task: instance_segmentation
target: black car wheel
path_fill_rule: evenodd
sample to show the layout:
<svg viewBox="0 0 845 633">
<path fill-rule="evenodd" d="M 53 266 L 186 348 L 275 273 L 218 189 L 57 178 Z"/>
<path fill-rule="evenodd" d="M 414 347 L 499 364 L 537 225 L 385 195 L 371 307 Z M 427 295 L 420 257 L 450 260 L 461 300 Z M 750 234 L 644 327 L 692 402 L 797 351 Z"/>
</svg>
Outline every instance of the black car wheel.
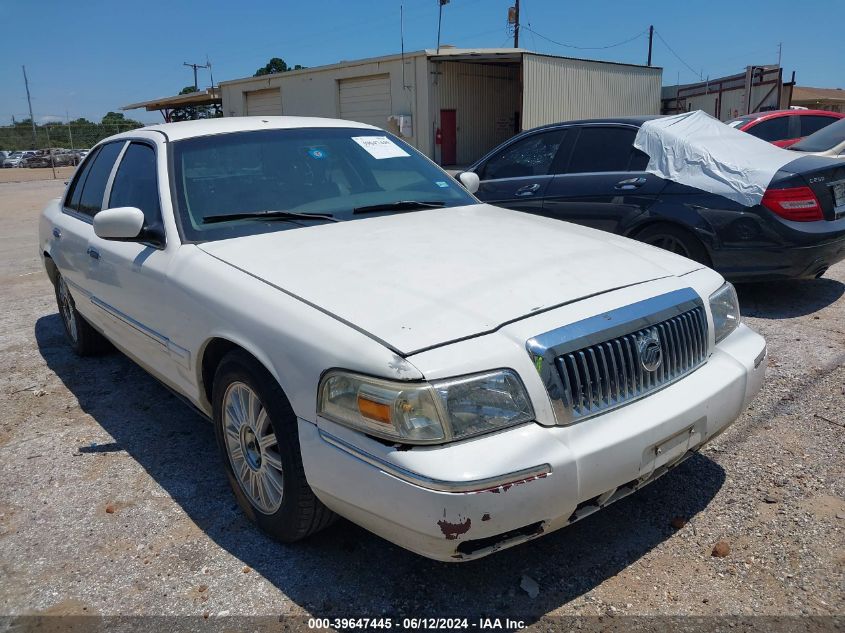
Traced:
<svg viewBox="0 0 845 633">
<path fill-rule="evenodd" d="M 681 228 L 666 224 L 661 224 L 648 227 L 634 236 L 637 240 L 666 250 L 709 266 L 710 260 L 707 251 L 701 242 L 692 234 Z"/>
<path fill-rule="evenodd" d="M 249 519 L 282 543 L 298 541 L 328 526 L 336 516 L 317 499 L 306 480 L 301 456 L 297 418 L 280 386 L 263 366 L 246 353 L 236 349 L 224 357 L 215 373 L 212 398 L 215 432 L 229 482 L 239 504 Z"/>
</svg>

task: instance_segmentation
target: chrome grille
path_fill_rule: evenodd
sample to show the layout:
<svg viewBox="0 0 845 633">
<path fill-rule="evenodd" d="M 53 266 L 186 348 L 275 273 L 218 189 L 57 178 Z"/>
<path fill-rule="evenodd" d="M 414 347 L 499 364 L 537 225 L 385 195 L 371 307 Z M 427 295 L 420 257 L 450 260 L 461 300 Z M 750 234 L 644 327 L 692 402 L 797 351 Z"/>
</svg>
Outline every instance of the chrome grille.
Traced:
<svg viewBox="0 0 845 633">
<path fill-rule="evenodd" d="M 559 356 L 555 362 L 563 384 L 563 405 L 571 409 L 575 417 L 589 416 L 630 401 L 656 390 L 689 373 L 705 360 L 707 345 L 707 324 L 703 308 L 698 307 L 652 326 Z M 640 359 L 640 342 L 655 337 L 660 343 L 662 358 L 660 365 L 653 371 L 646 371 Z"/>
<path fill-rule="evenodd" d="M 643 301 L 569 325 L 533 338 L 527 342 L 527 348 L 547 389 L 559 424 L 565 424 L 584 419 L 629 403 L 656 391 L 691 373 L 706 361 L 709 347 L 707 316 L 700 297 L 690 289 L 683 289 Z M 656 354 L 655 341 L 659 344 L 661 362 L 650 372 L 643 361 L 644 345 L 652 356 Z"/>
</svg>

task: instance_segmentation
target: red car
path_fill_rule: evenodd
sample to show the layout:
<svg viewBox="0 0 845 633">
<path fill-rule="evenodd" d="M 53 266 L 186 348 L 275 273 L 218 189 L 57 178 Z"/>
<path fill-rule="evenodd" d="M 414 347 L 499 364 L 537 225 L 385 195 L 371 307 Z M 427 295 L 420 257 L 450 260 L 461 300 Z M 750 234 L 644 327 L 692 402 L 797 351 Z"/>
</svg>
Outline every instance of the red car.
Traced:
<svg viewBox="0 0 845 633">
<path fill-rule="evenodd" d="M 746 132 L 780 147 L 788 147 L 805 137 L 845 117 L 845 114 L 822 110 L 798 109 L 788 109 L 754 113 L 735 118 L 726 123 L 731 126 Z"/>
</svg>

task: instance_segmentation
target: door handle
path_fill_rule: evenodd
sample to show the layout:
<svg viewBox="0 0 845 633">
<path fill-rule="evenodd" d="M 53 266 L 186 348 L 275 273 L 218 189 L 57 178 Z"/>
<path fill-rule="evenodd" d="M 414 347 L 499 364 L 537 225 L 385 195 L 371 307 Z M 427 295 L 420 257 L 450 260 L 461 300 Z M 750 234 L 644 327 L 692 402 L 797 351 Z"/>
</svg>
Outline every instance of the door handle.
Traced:
<svg viewBox="0 0 845 633">
<path fill-rule="evenodd" d="M 614 188 L 620 190 L 631 190 L 636 189 L 640 187 L 648 181 L 645 177 L 635 177 L 633 178 L 625 179 L 617 182 Z"/>
<path fill-rule="evenodd" d="M 52 235 L 53 235 L 55 239 L 61 239 L 62 235 L 61 230 L 57 227 L 53 227 L 52 231 Z"/>
<path fill-rule="evenodd" d="M 534 184 L 524 186 L 518 189 L 515 193 L 516 196 L 523 197 L 532 196 L 540 189 L 540 185 L 537 183 L 532 183 Z"/>
<path fill-rule="evenodd" d="M 99 260 L 100 256 L 100 254 L 97 250 L 92 247 L 88 247 L 86 253 L 92 258 L 96 260 Z"/>
</svg>

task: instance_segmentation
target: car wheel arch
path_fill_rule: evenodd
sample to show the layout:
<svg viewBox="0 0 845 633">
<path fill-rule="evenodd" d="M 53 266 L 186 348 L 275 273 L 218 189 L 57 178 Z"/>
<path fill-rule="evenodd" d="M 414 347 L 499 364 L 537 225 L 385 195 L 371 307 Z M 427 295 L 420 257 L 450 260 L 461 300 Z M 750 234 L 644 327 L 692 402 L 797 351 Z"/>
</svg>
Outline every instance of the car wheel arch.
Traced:
<svg viewBox="0 0 845 633">
<path fill-rule="evenodd" d="M 711 266 L 713 258 L 711 252 L 712 244 L 707 240 L 702 239 L 701 235 L 688 225 L 663 218 L 654 218 L 653 220 L 644 222 L 635 226 L 626 232 L 624 236 L 631 239 L 640 240 L 640 236 L 647 231 L 664 227 L 668 227 L 675 230 L 681 231 L 700 244 L 709 261 L 706 265 Z"/>
<path fill-rule="evenodd" d="M 204 404 L 210 412 L 213 398 L 214 377 L 217 369 L 224 358 L 232 351 L 240 351 L 250 356 L 273 377 L 286 394 L 284 385 L 278 374 L 264 354 L 255 349 L 251 345 L 233 340 L 235 337 L 211 336 L 203 345 L 198 355 L 197 369 L 199 385 L 199 394 L 205 400 Z"/>
<path fill-rule="evenodd" d="M 49 279 L 55 285 L 57 279 L 58 269 L 50 254 L 46 250 L 43 253 L 45 269 Z"/>
</svg>

